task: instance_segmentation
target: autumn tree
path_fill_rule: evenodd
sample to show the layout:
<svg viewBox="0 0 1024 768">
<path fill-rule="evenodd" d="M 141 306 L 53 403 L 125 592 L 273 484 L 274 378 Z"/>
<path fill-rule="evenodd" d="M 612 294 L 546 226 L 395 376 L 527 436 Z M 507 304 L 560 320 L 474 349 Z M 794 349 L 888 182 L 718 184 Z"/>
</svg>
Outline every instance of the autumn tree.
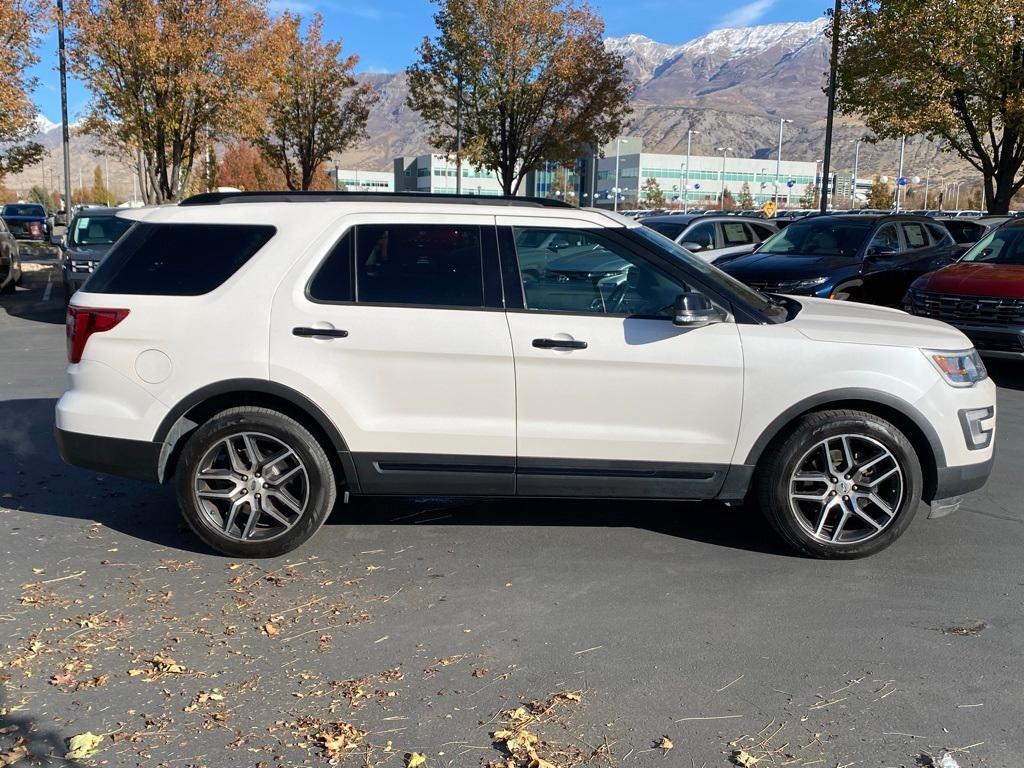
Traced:
<svg viewBox="0 0 1024 768">
<path fill-rule="evenodd" d="M 260 95 L 278 75 L 276 45 L 280 44 L 281 24 L 271 24 L 260 0 L 81 0 L 70 20 L 70 56 L 74 72 L 85 81 L 94 95 L 84 129 L 100 138 L 109 151 L 130 159 L 141 176 L 144 197 L 149 204 L 173 201 L 186 189 L 196 161 L 205 153 L 208 142 L 228 132 L 247 128 L 259 118 Z"/>
<path fill-rule="evenodd" d="M 755 208 L 755 202 L 748 182 L 744 182 L 741 187 L 738 203 L 739 208 L 743 210 L 750 210 Z"/>
<path fill-rule="evenodd" d="M 323 20 L 317 13 L 310 22 L 303 37 L 300 18 L 285 14 L 281 24 L 287 29 L 282 56 L 282 75 L 268 96 L 266 124 L 251 136 L 253 143 L 270 163 L 280 170 L 289 189 L 307 190 L 316 185 L 319 168 L 335 153 L 339 154 L 366 136 L 365 128 L 371 106 L 377 98 L 369 84 L 358 84 L 352 73 L 358 61 L 357 55 L 342 56 L 342 42 L 323 40 Z"/>
<path fill-rule="evenodd" d="M 1017 0 L 846 0 L 839 22 L 840 63 L 838 81 L 838 103 L 845 113 L 859 115 L 880 138 L 897 138 L 903 135 L 923 134 L 968 161 L 985 179 L 989 211 L 994 214 L 1006 213 L 1013 194 L 1024 185 L 1019 175 L 1024 159 L 1024 2 Z"/>
<path fill-rule="evenodd" d="M 34 184 L 30 189 L 26 199 L 29 202 L 38 204 L 43 206 L 48 213 L 55 210 L 55 206 L 51 195 L 42 187 Z"/>
<path fill-rule="evenodd" d="M 646 205 L 650 208 L 662 208 L 665 204 L 665 196 L 663 191 L 659 185 L 656 178 L 650 177 L 645 180 L 641 191 L 641 195 Z"/>
<path fill-rule="evenodd" d="M 812 208 L 817 206 L 818 202 L 818 185 L 813 182 L 809 182 L 806 186 L 804 191 L 799 201 L 802 208 Z"/>
<path fill-rule="evenodd" d="M 220 185 L 250 191 L 262 191 L 279 190 L 285 187 L 284 176 L 280 170 L 270 165 L 258 150 L 251 144 L 245 141 L 237 141 L 224 150 L 217 168 L 217 177 Z"/>
<path fill-rule="evenodd" d="M 0 0 L 0 180 L 8 173 L 16 173 L 38 161 L 43 153 L 43 146 L 29 139 L 35 132 L 36 109 L 29 95 L 37 81 L 28 72 L 38 60 L 34 50 L 44 13 L 44 5 L 38 0 Z"/>
<path fill-rule="evenodd" d="M 882 182 L 880 176 L 876 175 L 869 190 L 866 201 L 866 207 L 873 209 L 887 209 L 892 206 L 894 198 L 894 193 L 890 185 L 886 182 Z"/>
<path fill-rule="evenodd" d="M 516 194 L 525 176 L 547 161 L 570 164 L 589 147 L 600 146 L 618 134 L 629 116 L 631 87 L 622 56 L 606 51 L 603 44 L 604 23 L 589 7 L 574 0 L 435 0 L 440 6 L 434 17 L 438 35 L 425 38 L 418 49 L 419 59 L 408 69 L 409 87 L 408 104 L 430 125 L 432 145 L 451 156 L 456 155 L 459 125 L 465 154 L 472 164 L 495 171 L 505 194 Z"/>
</svg>

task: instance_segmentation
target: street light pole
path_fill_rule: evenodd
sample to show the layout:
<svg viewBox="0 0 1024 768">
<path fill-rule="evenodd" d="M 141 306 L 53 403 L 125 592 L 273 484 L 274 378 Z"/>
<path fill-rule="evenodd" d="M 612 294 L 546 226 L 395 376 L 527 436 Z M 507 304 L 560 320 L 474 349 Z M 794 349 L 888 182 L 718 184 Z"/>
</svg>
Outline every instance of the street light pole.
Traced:
<svg viewBox="0 0 1024 768">
<path fill-rule="evenodd" d="M 824 155 L 822 170 L 822 184 L 820 196 L 820 210 L 822 214 L 827 213 L 829 191 L 828 187 L 831 173 L 831 155 L 836 93 L 839 50 L 839 35 L 841 16 L 842 0 L 836 0 L 832 20 L 832 44 L 831 49 L 826 128 Z"/>
<path fill-rule="evenodd" d="M 900 214 L 901 206 L 901 202 L 902 184 L 900 183 L 903 178 L 906 136 L 902 136 L 901 143 L 899 166 L 899 170 L 896 183 L 896 201 L 895 212 Z"/>
<path fill-rule="evenodd" d="M 617 212 L 618 204 L 619 175 L 620 165 L 620 146 L 623 140 L 623 139 L 617 137 L 616 142 L 615 178 L 614 185 L 615 189 L 613 203 L 613 212 Z"/>
<path fill-rule="evenodd" d="M 725 177 L 726 161 L 726 156 L 729 151 L 733 151 L 733 148 L 727 147 L 717 147 L 716 151 L 722 151 L 722 167 L 720 183 L 721 188 L 719 192 L 720 198 L 719 210 L 724 210 Z"/>
<path fill-rule="evenodd" d="M 857 139 L 855 142 L 855 156 L 853 176 L 852 189 L 851 195 L 852 200 L 851 209 L 856 203 L 857 182 L 859 167 L 859 152 L 862 139 Z"/>
<path fill-rule="evenodd" d="M 692 136 L 695 134 L 699 134 L 701 132 L 688 129 L 687 134 L 687 153 L 685 177 L 684 192 L 684 214 L 688 212 L 688 193 L 690 174 Z"/>
<path fill-rule="evenodd" d="M 783 138 L 783 128 L 786 123 L 792 123 L 793 121 L 788 119 L 780 118 L 778 148 L 777 165 L 775 179 L 775 191 L 776 205 L 778 205 L 780 177 L 781 175 L 781 165 Z"/>
<path fill-rule="evenodd" d="M 62 122 L 63 173 L 64 201 L 64 209 L 66 218 L 70 223 L 71 203 L 71 189 L 69 139 L 69 126 L 67 100 L 67 88 L 65 42 L 65 17 L 63 0 L 57 0 L 58 43 Z"/>
</svg>

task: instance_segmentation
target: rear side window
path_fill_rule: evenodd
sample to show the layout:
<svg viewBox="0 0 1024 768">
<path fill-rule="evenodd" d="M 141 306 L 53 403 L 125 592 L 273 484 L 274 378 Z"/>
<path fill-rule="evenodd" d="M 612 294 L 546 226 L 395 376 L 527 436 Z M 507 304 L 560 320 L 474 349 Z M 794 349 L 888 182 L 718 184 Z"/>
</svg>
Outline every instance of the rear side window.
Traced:
<svg viewBox="0 0 1024 768">
<path fill-rule="evenodd" d="M 721 224 L 724 237 L 724 242 L 725 246 L 738 246 L 752 243 L 752 239 L 745 225 L 741 222 L 724 222 Z"/>
<path fill-rule="evenodd" d="M 324 303 L 343 302 L 351 302 L 353 298 L 352 261 L 352 245 L 355 237 L 350 229 L 335 245 L 315 273 L 309 285 L 308 295 L 311 300 Z"/>
<path fill-rule="evenodd" d="M 175 224 L 137 223 L 124 235 L 100 264 L 88 282 L 88 291 L 98 293 L 193 296 L 207 293 L 220 286 L 268 242 L 276 231 L 274 227 L 265 225 Z"/>
<path fill-rule="evenodd" d="M 355 251 L 357 301 L 362 304 L 386 304 L 470 308 L 483 307 L 483 281 L 481 235 L 478 226 L 409 224 L 405 225 L 362 225 L 357 227 Z"/>
<path fill-rule="evenodd" d="M 930 242 L 923 226 L 919 223 L 908 223 L 902 225 L 905 238 L 909 249 L 915 249 L 928 247 Z"/>
</svg>

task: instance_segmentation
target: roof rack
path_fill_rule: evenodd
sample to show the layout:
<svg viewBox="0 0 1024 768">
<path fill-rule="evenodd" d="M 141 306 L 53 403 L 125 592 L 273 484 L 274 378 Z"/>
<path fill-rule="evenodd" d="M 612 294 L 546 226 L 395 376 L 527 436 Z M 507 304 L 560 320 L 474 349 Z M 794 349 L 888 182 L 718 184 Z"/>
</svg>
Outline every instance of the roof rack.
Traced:
<svg viewBox="0 0 1024 768">
<path fill-rule="evenodd" d="M 319 202 L 373 202 L 458 203 L 472 205 L 494 205 L 555 208 L 573 208 L 571 204 L 553 199 L 519 196 L 490 196 L 443 193 L 315 191 L 251 191 L 247 192 L 213 192 L 197 194 L 182 200 L 178 205 L 185 206 L 214 205 L 244 203 Z"/>
</svg>

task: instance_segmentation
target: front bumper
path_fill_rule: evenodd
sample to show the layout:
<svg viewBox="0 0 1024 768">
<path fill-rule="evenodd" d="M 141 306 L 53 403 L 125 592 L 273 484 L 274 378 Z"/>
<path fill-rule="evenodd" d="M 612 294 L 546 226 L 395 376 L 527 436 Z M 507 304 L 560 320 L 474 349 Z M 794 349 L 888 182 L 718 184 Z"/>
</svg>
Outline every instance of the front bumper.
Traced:
<svg viewBox="0 0 1024 768">
<path fill-rule="evenodd" d="M 936 500 L 951 499 L 982 488 L 986 483 L 992 471 L 994 456 L 981 463 L 957 466 L 937 468 L 936 487 L 934 496 Z"/>
<path fill-rule="evenodd" d="M 979 353 L 987 356 L 1014 359 L 1024 359 L 1024 325 L 1011 325 L 995 326 L 960 324 L 952 323 L 956 328 L 968 336 Z"/>
<path fill-rule="evenodd" d="M 54 434 L 60 456 L 66 463 L 98 472 L 159 483 L 159 464 L 163 443 L 151 442 L 77 433 L 55 428 Z"/>
</svg>

